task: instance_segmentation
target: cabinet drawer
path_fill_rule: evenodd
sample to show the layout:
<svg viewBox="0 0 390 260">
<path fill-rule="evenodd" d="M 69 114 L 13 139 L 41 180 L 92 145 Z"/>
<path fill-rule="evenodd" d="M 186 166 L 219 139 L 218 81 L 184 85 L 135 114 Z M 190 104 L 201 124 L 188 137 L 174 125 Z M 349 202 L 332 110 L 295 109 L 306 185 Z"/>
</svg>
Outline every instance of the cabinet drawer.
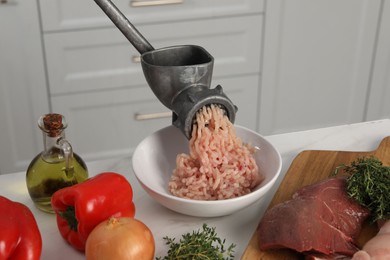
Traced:
<svg viewBox="0 0 390 260">
<path fill-rule="evenodd" d="M 259 13 L 263 11 L 264 0 L 181 0 L 175 2 L 183 2 L 179 4 L 163 4 L 169 2 L 164 0 L 138 0 L 137 3 L 147 2 L 152 4 L 149 6 L 134 6 L 134 0 L 118 0 L 113 1 L 117 6 L 134 25 L 147 24 L 159 22 L 190 20 L 219 17 L 231 15 L 250 14 Z M 93 0 L 79 1 L 81 0 L 39 0 L 41 12 L 43 29 L 46 32 L 86 28 L 111 27 L 114 25 Z M 154 5 L 158 3 L 164 3 L 160 5 Z"/>
<path fill-rule="evenodd" d="M 115 27 L 105 29 L 48 34 L 44 36 L 50 91 L 51 95 L 82 92 L 95 90 L 112 89 L 145 84 L 145 80 L 140 63 L 132 61 L 134 57 L 139 57 L 139 53 Z M 208 50 L 215 59 L 213 76 L 219 77 L 255 73 L 260 73 L 260 62 L 262 15 L 251 16 L 215 19 L 212 23 L 206 20 L 167 24 L 149 25 L 140 26 L 139 29 L 156 49 L 173 45 L 188 44 L 194 44 L 202 46 Z"/>
<path fill-rule="evenodd" d="M 128 154 L 136 145 L 141 140 L 147 135 L 163 126 L 171 124 L 171 118 L 169 117 L 151 120 L 136 121 L 135 115 L 159 112 L 170 112 L 154 96 L 151 90 L 146 88 L 136 88 L 129 90 L 123 90 L 55 97 L 51 99 L 53 112 L 63 113 L 66 117 L 69 125 L 66 131 L 67 136 L 74 146 L 74 150 L 81 154 L 88 160 L 100 159 L 112 156 L 117 156 L 123 154 Z"/>
<path fill-rule="evenodd" d="M 65 96 L 51 97 L 53 112 L 63 113 L 67 118 L 69 125 L 66 131 L 67 137 L 72 143 L 75 150 L 87 160 L 91 160 L 107 158 L 131 153 L 138 143 L 148 135 L 157 130 L 171 124 L 171 116 L 156 119 L 144 120 L 136 120 L 135 116 L 140 114 L 143 115 L 165 112 L 170 115 L 170 111 L 159 102 L 150 89 L 145 87 L 131 89 L 92 93 L 87 93 Z M 239 108 L 236 118 L 236 123 L 250 128 L 254 129 L 256 125 L 257 112 L 258 76 L 247 76 L 242 77 L 214 79 L 215 84 L 221 84 L 224 88 L 226 93 Z"/>
</svg>

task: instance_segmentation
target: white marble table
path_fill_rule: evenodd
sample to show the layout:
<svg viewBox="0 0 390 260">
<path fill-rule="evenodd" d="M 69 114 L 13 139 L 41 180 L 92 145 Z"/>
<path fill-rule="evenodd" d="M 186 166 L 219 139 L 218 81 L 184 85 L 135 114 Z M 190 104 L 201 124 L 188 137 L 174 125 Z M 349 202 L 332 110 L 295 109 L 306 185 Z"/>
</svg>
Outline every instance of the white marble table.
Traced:
<svg viewBox="0 0 390 260">
<path fill-rule="evenodd" d="M 153 232 L 156 242 L 156 256 L 161 256 L 165 254 L 167 249 L 163 240 L 163 236 L 176 237 L 177 241 L 183 234 L 201 228 L 202 224 L 207 222 L 209 226 L 215 226 L 220 237 L 226 238 L 226 244 L 236 243 L 236 260 L 241 257 L 268 203 L 292 161 L 300 151 L 310 149 L 356 151 L 368 151 L 376 149 L 382 139 L 390 134 L 390 119 L 383 120 L 311 130 L 270 136 L 266 138 L 277 147 L 281 154 L 283 162 L 282 174 L 273 188 L 273 192 L 264 204 L 256 203 L 243 210 L 232 215 L 218 218 L 199 218 L 182 215 L 169 210 L 161 206 L 150 198 L 142 189 L 133 175 L 130 157 L 87 163 L 91 176 L 104 171 L 114 171 L 125 175 L 133 186 L 134 192 L 134 199 L 137 211 L 136 217 L 145 223 Z M 76 251 L 63 240 L 57 229 L 54 215 L 41 212 L 33 206 L 26 189 L 24 172 L 20 172 L 0 175 L 0 195 L 25 204 L 31 209 L 38 223 L 43 239 L 43 245 L 42 260 L 63 259 L 84 259 L 84 255 Z"/>
</svg>

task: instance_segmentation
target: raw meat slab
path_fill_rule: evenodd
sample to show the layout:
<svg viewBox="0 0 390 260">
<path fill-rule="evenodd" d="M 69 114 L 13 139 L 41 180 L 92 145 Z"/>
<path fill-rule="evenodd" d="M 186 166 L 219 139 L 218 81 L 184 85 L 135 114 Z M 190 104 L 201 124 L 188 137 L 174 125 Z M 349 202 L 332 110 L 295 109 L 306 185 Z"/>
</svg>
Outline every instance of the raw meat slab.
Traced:
<svg viewBox="0 0 390 260">
<path fill-rule="evenodd" d="M 309 185 L 330 177 L 334 172 L 337 166 L 344 164 L 348 164 L 358 158 L 373 155 L 382 161 L 384 165 L 390 166 L 390 136 L 383 139 L 377 149 L 373 151 L 363 152 L 339 151 L 305 150 L 298 154 L 293 161 L 272 200 L 268 208 L 271 208 L 275 205 L 287 200 L 291 199 L 292 194 L 301 187 Z M 303 255 L 296 253 L 291 250 L 271 250 L 263 251 L 259 249 L 257 236 L 258 236 L 256 229 L 241 259 L 246 260 L 287 260 L 304 259 Z M 366 223 L 357 241 L 359 246 L 363 245 L 366 241 L 375 235 L 377 231 L 376 226 Z"/>
</svg>

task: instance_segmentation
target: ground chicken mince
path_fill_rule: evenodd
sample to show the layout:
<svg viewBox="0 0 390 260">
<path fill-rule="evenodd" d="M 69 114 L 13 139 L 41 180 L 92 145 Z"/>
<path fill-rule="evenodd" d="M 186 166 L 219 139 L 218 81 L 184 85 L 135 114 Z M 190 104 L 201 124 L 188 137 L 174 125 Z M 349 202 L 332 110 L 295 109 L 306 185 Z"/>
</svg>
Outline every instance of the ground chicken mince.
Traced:
<svg viewBox="0 0 390 260">
<path fill-rule="evenodd" d="M 236 135 L 234 126 L 225 114 L 223 109 L 215 105 L 210 105 L 202 108 L 196 115 L 196 122 L 193 127 L 192 134 L 189 144 L 189 154 L 178 154 L 176 160 L 176 169 L 174 169 L 169 185 L 170 192 L 174 195 L 180 197 L 198 200 L 220 200 L 238 197 L 251 192 L 263 179 L 259 171 L 253 155 L 256 150 L 248 144 L 244 144 Z"/>
</svg>

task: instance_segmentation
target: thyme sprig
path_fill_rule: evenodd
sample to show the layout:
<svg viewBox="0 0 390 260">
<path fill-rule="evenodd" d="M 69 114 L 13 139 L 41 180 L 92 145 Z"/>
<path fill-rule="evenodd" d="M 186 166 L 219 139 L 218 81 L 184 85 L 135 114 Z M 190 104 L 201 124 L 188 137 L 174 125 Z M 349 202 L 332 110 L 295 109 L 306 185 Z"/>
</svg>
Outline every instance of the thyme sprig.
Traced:
<svg viewBox="0 0 390 260">
<path fill-rule="evenodd" d="M 203 223 L 202 230 L 196 230 L 191 233 L 187 233 L 183 235 L 179 242 L 175 242 L 175 238 L 164 237 L 166 244 L 169 248 L 167 255 L 162 258 L 157 256 L 156 260 L 190 259 L 195 260 L 229 260 L 234 259 L 234 252 L 235 244 L 231 244 L 226 250 L 225 245 L 225 239 L 219 238 L 216 232 L 215 227 L 210 227 L 206 224 Z"/>
<path fill-rule="evenodd" d="M 354 199 L 360 204 L 370 210 L 373 223 L 374 222 L 383 219 L 390 219 L 390 166 L 384 166 L 382 162 L 377 158 L 373 156 L 365 158 L 359 158 L 347 165 L 340 165 L 336 170 L 342 169 L 349 175 L 347 178 L 347 192 L 350 197 Z"/>
</svg>

